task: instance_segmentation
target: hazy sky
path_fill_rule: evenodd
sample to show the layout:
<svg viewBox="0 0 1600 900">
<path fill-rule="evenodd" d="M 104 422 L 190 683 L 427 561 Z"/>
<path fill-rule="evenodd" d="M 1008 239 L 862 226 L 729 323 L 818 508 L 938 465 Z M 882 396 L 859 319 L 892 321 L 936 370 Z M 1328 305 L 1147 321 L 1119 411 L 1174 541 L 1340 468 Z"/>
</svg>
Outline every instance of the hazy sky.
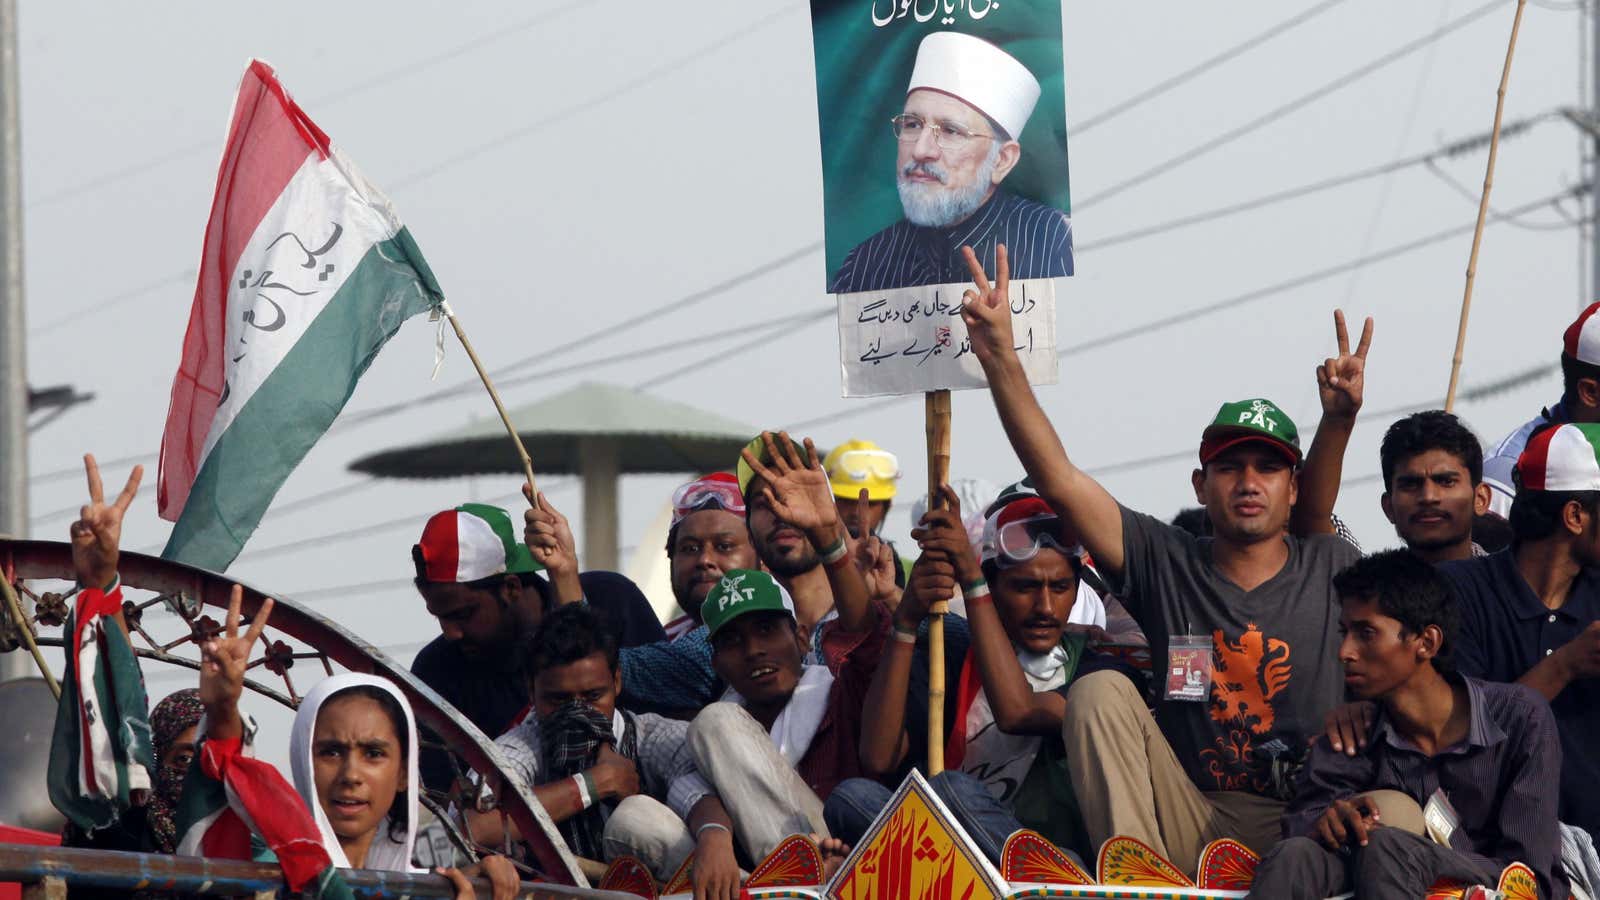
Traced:
<svg viewBox="0 0 1600 900">
<path fill-rule="evenodd" d="M 508 404 L 528 404 L 587 378 L 636 387 L 764 427 L 842 415 L 813 431 L 820 445 L 864 436 L 902 454 L 906 496 L 890 519 L 891 534 L 905 535 L 910 502 L 923 483 L 921 402 L 872 408 L 839 398 L 837 339 L 831 318 L 754 342 L 696 335 L 828 307 L 820 249 L 739 287 L 559 358 L 540 359 L 541 349 L 680 299 L 821 239 L 821 187 L 808 7 L 792 0 L 524 3 L 71 4 L 22 0 L 20 28 L 30 380 L 36 386 L 69 383 L 98 397 L 32 435 L 32 536 L 61 539 L 84 492 L 81 477 L 38 478 L 73 467 L 86 449 L 106 460 L 156 453 L 193 293 L 194 271 L 233 93 L 248 58 L 266 58 L 318 123 L 396 203 L 482 355 L 495 367 L 531 357 L 526 373 L 677 341 L 672 350 L 506 387 Z M 1064 2 L 1067 98 L 1078 271 L 1060 295 L 1061 382 L 1039 392 L 1072 457 L 1087 468 L 1190 450 L 1221 401 L 1265 395 L 1286 408 L 1308 437 L 1317 420 L 1314 367 L 1333 351 L 1331 309 L 1378 318 L 1368 375 L 1367 413 L 1441 400 L 1444 391 L 1471 236 L 1465 234 L 1164 328 L 1144 325 L 1472 223 L 1485 150 L 1358 183 L 1259 211 L 1097 250 L 1094 243 L 1136 229 L 1426 152 L 1489 127 L 1514 0 L 1418 51 L 1137 187 L 1093 203 L 1096 194 L 1287 104 L 1481 6 L 1480 0 L 1345 0 L 1278 38 L 1110 121 L 1093 120 L 1119 103 L 1315 3 Z M 408 585 L 410 547 L 428 514 L 466 499 L 513 494 L 514 478 L 376 484 L 268 517 L 231 572 L 257 586 L 295 597 L 407 660 L 435 629 Z M 1561 331 L 1581 304 L 1578 235 L 1558 211 L 1544 207 L 1485 233 L 1464 370 L 1466 388 L 1555 361 Z M 419 440 L 493 412 L 477 393 L 330 433 L 282 488 L 278 508 L 357 483 L 344 467 L 366 452 Z M 1553 0 L 1528 6 L 1509 94 L 1507 122 L 1579 103 L 1582 13 Z M 1584 181 L 1576 128 L 1554 119 L 1502 144 L 1494 206 L 1510 210 Z M 420 397 L 471 375 L 455 347 L 438 384 L 429 383 L 434 330 L 420 317 L 406 325 L 362 381 L 347 412 Z M 1020 472 L 983 392 L 956 395 L 953 473 L 1006 483 Z M 1104 477 L 1121 501 L 1163 517 L 1192 502 L 1189 455 Z M 1458 408 L 1491 441 L 1557 398 L 1557 375 Z M 1347 487 L 1338 508 L 1369 550 L 1394 543 L 1372 479 Z M 627 479 L 620 545 L 630 549 L 679 478 Z M 124 533 L 130 549 L 160 548 L 169 527 L 154 515 L 154 464 Z M 1383 417 L 1368 415 L 1347 455 L 1347 478 L 1375 474 Z M 551 478 L 551 499 L 577 519 L 576 482 Z M 152 682 L 155 697 L 189 682 L 180 674 Z M 326 588 L 385 582 L 353 593 Z"/>
</svg>

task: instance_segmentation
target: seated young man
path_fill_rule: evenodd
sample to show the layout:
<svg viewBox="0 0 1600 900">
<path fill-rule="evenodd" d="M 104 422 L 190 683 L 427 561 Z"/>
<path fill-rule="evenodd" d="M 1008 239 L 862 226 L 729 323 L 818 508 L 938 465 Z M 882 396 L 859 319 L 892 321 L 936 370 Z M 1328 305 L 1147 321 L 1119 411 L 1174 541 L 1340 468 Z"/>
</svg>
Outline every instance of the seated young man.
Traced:
<svg viewBox="0 0 1600 900">
<path fill-rule="evenodd" d="M 727 815 L 714 793 L 705 793 L 683 806 L 669 804 L 669 788 L 676 779 L 694 770 L 685 739 L 688 723 L 648 713 L 636 715 L 616 708 L 623 681 L 615 635 L 602 616 L 587 606 L 574 604 L 551 611 L 521 649 L 534 706 L 527 717 L 496 741 L 514 772 L 530 787 L 576 855 L 608 860 L 633 850 L 632 846 L 610 840 L 610 824 L 622 812 L 649 820 L 664 818 L 684 836 L 644 857 L 658 879 L 669 879 L 691 851 L 698 851 L 695 880 L 721 875 L 738 880 Z M 480 839 L 498 827 L 499 814 L 489 813 L 474 818 L 474 833 Z M 688 838 L 687 822 L 698 840 Z"/>
<path fill-rule="evenodd" d="M 1595 714 L 1600 701 L 1600 540 L 1600 424 L 1555 425 L 1533 434 L 1518 462 L 1510 521 L 1516 537 L 1511 549 L 1485 557 L 1447 563 L 1439 567 L 1454 593 L 1462 621 L 1458 665 L 1462 674 L 1490 681 L 1512 682 L 1531 687 L 1549 701 L 1562 747 L 1559 819 L 1600 838 L 1600 715 Z M 1553 769 L 1544 775 L 1554 781 L 1557 773 Z"/>
<path fill-rule="evenodd" d="M 1376 703 L 1378 713 L 1365 750 L 1353 757 L 1334 750 L 1326 736 L 1317 738 L 1283 823 L 1285 840 L 1266 856 L 1256 874 L 1251 897 L 1319 899 L 1348 890 L 1371 900 L 1415 900 L 1441 877 L 1469 884 L 1495 885 L 1503 867 L 1517 860 L 1535 871 L 1543 898 L 1567 898 L 1556 812 L 1561 750 L 1553 717 L 1545 700 L 1528 687 L 1479 681 L 1454 674 L 1451 663 L 1459 616 L 1444 580 L 1433 567 L 1408 551 L 1392 549 L 1361 560 L 1334 577 L 1341 608 L 1339 653 L 1349 694 Z"/>
<path fill-rule="evenodd" d="M 919 758 L 926 715 L 907 715 L 921 691 L 912 686 L 919 628 L 932 602 L 948 599 L 959 584 L 966 598 L 967 618 L 946 617 L 946 665 L 959 674 L 948 682 L 958 701 L 946 720 L 945 770 L 930 783 L 989 858 L 998 865 L 1005 840 L 1018 829 L 1029 827 L 1083 859 L 1092 855 L 1071 784 L 1061 737 L 1066 688 L 1085 659 L 1089 630 L 1102 600 L 1079 577 L 1082 563 L 1062 534 L 1060 520 L 1037 495 L 1013 498 L 987 517 L 980 560 L 962 526 L 959 498 L 947 485 L 942 492 L 948 506 L 926 513 L 914 535 L 922 551 L 894 620 L 894 637 L 872 683 L 866 705 L 875 712 L 864 724 L 860 747 L 863 767 L 879 777 L 898 773 L 908 757 Z M 829 798 L 824 811 L 834 835 L 851 844 L 858 841 L 892 796 L 888 786 L 865 778 L 847 781 Z"/>
<path fill-rule="evenodd" d="M 727 571 L 705 600 L 701 613 L 710 634 L 715 670 L 731 686 L 728 698 L 708 706 L 689 724 L 686 742 L 696 770 L 673 783 L 671 794 L 674 807 L 692 807 L 708 796 L 718 796 L 731 816 L 734 836 L 747 861 L 759 862 L 790 834 L 810 833 L 822 840 L 825 858 L 837 856 L 845 848 L 829 838 L 823 815 L 823 802 L 839 783 L 862 772 L 856 748 L 866 707 L 866 694 L 885 641 L 888 617 L 878 609 L 870 613 L 871 628 L 864 633 L 828 628 L 823 649 L 829 665 L 807 665 L 803 661 L 808 649 L 787 591 L 770 574 L 752 570 Z M 837 560 L 827 564 L 830 574 L 846 572 L 861 593 L 860 575 L 846 554 L 839 552 Z M 620 810 L 606 836 L 624 842 L 641 830 L 619 822 L 626 810 Z M 634 840 L 634 854 L 648 852 L 647 842 Z"/>
</svg>

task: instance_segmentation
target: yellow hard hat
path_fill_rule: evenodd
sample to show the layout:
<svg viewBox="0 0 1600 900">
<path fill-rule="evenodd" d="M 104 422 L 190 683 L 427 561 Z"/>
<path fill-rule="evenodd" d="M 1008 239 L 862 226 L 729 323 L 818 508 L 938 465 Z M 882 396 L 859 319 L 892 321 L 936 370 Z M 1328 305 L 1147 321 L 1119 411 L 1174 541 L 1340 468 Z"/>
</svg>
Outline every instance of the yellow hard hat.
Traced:
<svg viewBox="0 0 1600 900">
<path fill-rule="evenodd" d="M 850 440 L 833 448 L 825 457 L 823 465 L 835 497 L 857 500 L 863 487 L 867 490 L 868 499 L 873 501 L 890 500 L 896 496 L 896 483 L 902 475 L 896 455 L 867 440 Z"/>
</svg>

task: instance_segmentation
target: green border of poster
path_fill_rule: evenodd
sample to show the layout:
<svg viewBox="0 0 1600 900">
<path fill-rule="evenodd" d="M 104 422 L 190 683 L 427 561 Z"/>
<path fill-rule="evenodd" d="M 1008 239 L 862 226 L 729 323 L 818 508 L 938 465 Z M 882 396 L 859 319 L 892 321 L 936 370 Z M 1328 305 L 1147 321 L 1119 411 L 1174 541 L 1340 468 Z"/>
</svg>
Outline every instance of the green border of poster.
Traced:
<svg viewBox="0 0 1600 900">
<path fill-rule="evenodd" d="M 897 148 L 888 119 L 901 112 L 918 45 L 926 35 L 938 31 L 960 31 L 992 42 L 1024 64 L 1041 84 L 1041 95 L 1021 137 L 1022 159 L 1003 184 L 1007 191 L 1070 213 L 1070 199 L 1060 0 L 811 0 L 824 187 L 826 278 L 830 280 L 853 247 L 904 217 L 894 177 Z"/>
</svg>

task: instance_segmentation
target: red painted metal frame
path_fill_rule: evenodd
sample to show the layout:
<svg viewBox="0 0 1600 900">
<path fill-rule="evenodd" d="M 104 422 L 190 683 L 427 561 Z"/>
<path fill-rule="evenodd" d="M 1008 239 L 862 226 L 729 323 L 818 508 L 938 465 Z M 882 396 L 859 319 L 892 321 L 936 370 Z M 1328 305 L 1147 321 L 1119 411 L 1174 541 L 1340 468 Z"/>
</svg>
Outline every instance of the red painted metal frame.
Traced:
<svg viewBox="0 0 1600 900">
<path fill-rule="evenodd" d="M 269 626 L 319 650 L 351 672 L 381 676 L 392 680 L 408 698 L 420 723 L 430 728 L 476 772 L 502 774 L 498 803 L 517 826 L 546 879 L 559 884 L 582 885 L 586 882 L 547 814 L 530 793 L 519 791 L 514 780 L 504 776 L 503 760 L 492 740 L 442 698 L 371 644 L 332 621 L 280 595 L 266 593 L 236 579 L 155 557 L 123 551 L 117 568 L 125 586 L 169 594 L 180 594 L 201 600 L 203 605 L 227 610 L 233 585 L 243 587 L 241 613 L 252 618 L 268 596 L 276 600 Z M 18 579 L 71 578 L 70 546 L 59 541 L 0 541 L 0 572 L 14 584 Z"/>
</svg>

